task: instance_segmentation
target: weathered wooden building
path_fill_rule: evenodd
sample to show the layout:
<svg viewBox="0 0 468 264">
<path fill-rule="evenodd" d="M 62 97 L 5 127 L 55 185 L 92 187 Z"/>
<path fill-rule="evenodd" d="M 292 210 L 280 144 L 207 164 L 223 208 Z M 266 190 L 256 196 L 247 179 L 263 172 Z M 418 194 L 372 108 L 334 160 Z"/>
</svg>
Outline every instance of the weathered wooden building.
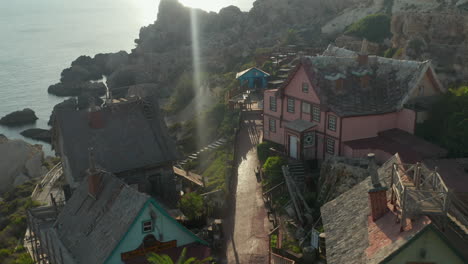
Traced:
<svg viewBox="0 0 468 264">
<path fill-rule="evenodd" d="M 291 158 L 305 160 L 323 160 L 330 155 L 353 157 L 363 157 L 369 152 L 375 152 L 380 161 L 384 161 L 408 146 L 402 142 L 410 140 L 414 145 L 422 141 L 413 136 L 416 124 L 427 118 L 427 112 L 418 105 L 418 101 L 426 101 L 444 92 L 429 61 L 420 62 L 398 60 L 368 55 L 365 49 L 358 53 L 330 45 L 321 56 L 303 57 L 298 65 L 291 71 L 287 80 L 277 89 L 269 89 L 264 92 L 264 139 L 283 145 Z M 445 151 L 423 141 L 424 148 L 431 148 L 425 153 L 436 153 Z M 422 154 L 414 149 L 407 155 L 412 157 Z M 425 157 L 416 157 L 420 161 Z"/>
<path fill-rule="evenodd" d="M 252 67 L 236 74 L 236 80 L 237 78 L 240 82 L 240 87 L 245 87 L 249 89 L 255 89 L 266 88 L 268 83 L 268 79 L 270 76 L 270 74 L 258 68 L 254 67 Z"/>
<path fill-rule="evenodd" d="M 169 255 L 175 262 L 180 255 L 183 249 L 187 248 L 187 257 L 195 257 L 201 259 L 210 256 L 210 249 L 205 242 L 175 220 L 162 205 L 153 198 L 134 189 L 112 174 L 98 169 L 90 169 L 89 174 L 76 189 L 71 197 L 63 208 L 45 207 L 32 208 L 28 212 L 28 219 L 30 251 L 35 263 L 67 264 L 90 263 L 96 264 L 109 263 L 115 264 L 148 263 L 146 254 L 153 253 Z"/>
<path fill-rule="evenodd" d="M 127 184 L 137 186 L 138 190 L 155 195 L 168 202 L 175 201 L 176 190 L 175 177 L 172 169 L 174 161 L 178 159 L 178 154 L 173 140 L 169 135 L 155 97 L 151 96 L 144 97 L 132 96 L 118 100 L 110 100 L 102 106 L 95 106 L 85 110 L 63 109 L 58 109 L 55 114 L 52 131 L 52 145 L 62 161 L 65 179 L 73 191 L 85 177 L 89 162 L 89 152 L 91 148 L 96 166 L 112 173 L 124 180 Z"/>
</svg>

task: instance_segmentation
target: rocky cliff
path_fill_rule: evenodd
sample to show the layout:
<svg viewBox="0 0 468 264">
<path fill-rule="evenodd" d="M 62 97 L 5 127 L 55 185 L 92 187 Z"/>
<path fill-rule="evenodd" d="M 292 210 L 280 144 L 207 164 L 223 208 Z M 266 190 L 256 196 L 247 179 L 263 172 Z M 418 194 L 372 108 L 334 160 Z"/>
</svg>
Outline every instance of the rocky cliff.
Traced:
<svg viewBox="0 0 468 264">
<path fill-rule="evenodd" d="M 30 180 L 38 178 L 44 175 L 46 171 L 45 167 L 43 167 L 43 161 L 44 155 L 40 146 L 31 145 L 21 140 L 10 140 L 1 134 L 0 137 L 0 193 L 10 190 L 14 187 Z"/>
<path fill-rule="evenodd" d="M 136 48 L 129 54 L 125 52 L 106 54 L 99 54 L 93 57 L 81 56 L 62 72 L 61 83 L 50 88 L 65 94 L 68 86 L 71 92 L 94 90 L 88 89 L 90 81 L 99 79 L 103 75 L 108 76 L 108 86 L 117 96 L 133 85 L 143 84 L 152 85 L 162 98 L 171 95 L 176 81 L 183 72 L 192 72 L 192 43 L 195 39 L 199 42 L 202 71 L 210 73 L 223 73 L 241 70 L 240 66 L 251 60 L 257 49 L 273 47 L 282 42 L 290 29 L 294 29 L 300 37 L 302 44 L 314 48 L 323 48 L 346 28 L 350 24 L 370 14 L 385 13 L 392 16 L 393 47 L 403 49 L 404 53 L 398 53 L 403 58 L 422 59 L 433 58 L 442 78 L 449 81 L 466 77 L 466 29 L 467 17 L 464 8 L 468 5 L 466 0 L 298 0 L 256 0 L 250 12 L 243 12 L 237 7 L 229 6 L 217 13 L 188 8 L 174 0 L 161 0 L 157 21 L 141 29 L 136 44 Z M 360 39 L 353 43 L 358 46 Z M 192 30 L 197 33 L 192 36 Z"/>
<path fill-rule="evenodd" d="M 468 80 L 468 12 L 461 6 L 447 6 L 436 11 L 423 13 L 409 11 L 400 13 L 394 15 L 392 20 L 393 46 L 395 47 L 402 48 L 402 57 L 411 59 L 424 60 L 431 59 L 434 65 L 439 77 L 445 85 L 462 82 Z"/>
</svg>

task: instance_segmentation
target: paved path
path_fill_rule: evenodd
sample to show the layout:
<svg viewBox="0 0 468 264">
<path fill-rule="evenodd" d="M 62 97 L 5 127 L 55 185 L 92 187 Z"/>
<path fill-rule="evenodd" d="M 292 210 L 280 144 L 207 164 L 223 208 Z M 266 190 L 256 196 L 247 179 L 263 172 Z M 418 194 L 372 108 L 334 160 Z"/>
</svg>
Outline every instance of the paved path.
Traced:
<svg viewBox="0 0 468 264">
<path fill-rule="evenodd" d="M 267 263 L 268 259 L 268 235 L 270 228 L 262 197 L 262 189 L 256 178 L 255 170 L 259 164 L 257 156 L 256 147 L 260 139 L 261 129 L 260 115 L 256 114 L 248 114 L 242 123 L 238 144 L 239 150 L 236 158 L 238 166 L 237 188 L 235 198 L 233 202 L 231 215 L 225 222 L 225 229 L 227 234 L 226 245 L 227 250 L 226 255 L 228 264 L 234 263 L 244 264 L 253 263 L 257 264 Z"/>
</svg>

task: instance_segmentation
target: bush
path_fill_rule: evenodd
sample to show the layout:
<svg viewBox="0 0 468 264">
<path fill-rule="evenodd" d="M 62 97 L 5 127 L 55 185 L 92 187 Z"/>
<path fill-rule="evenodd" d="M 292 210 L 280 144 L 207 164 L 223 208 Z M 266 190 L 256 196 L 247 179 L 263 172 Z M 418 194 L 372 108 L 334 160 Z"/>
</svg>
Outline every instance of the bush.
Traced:
<svg viewBox="0 0 468 264">
<path fill-rule="evenodd" d="M 193 78 L 191 73 L 187 72 L 182 74 L 178 80 L 174 89 L 174 92 L 171 98 L 168 111 L 171 112 L 176 112 L 182 109 L 192 100 L 195 95 Z"/>
<path fill-rule="evenodd" d="M 384 53 L 384 57 L 388 58 L 392 58 L 394 54 L 395 54 L 398 49 L 396 48 L 391 48 L 387 49 Z"/>
<path fill-rule="evenodd" d="M 439 101 L 433 105 L 430 111 L 429 119 L 427 120 L 416 128 L 416 134 L 428 140 L 445 147 L 449 152 L 449 156 L 454 158 L 463 157 L 468 157 L 468 86 L 464 86 L 456 89 L 451 89 L 439 99 Z"/>
<path fill-rule="evenodd" d="M 30 183 L 26 183 L 16 187 L 13 190 L 3 194 L 3 201 L 0 201 L 0 263 L 11 263 L 26 264 L 33 263 L 28 254 L 23 247 L 19 246 L 21 239 L 24 235 L 26 230 L 26 210 L 31 207 L 38 206 L 36 202 L 31 201 L 30 196 L 35 184 Z"/>
<path fill-rule="evenodd" d="M 287 164 L 287 160 L 282 157 L 276 156 L 272 156 L 274 157 L 268 157 L 263 167 L 264 172 L 267 178 L 267 183 L 273 185 L 280 183 L 283 179 L 282 166 L 286 165 Z"/>
<path fill-rule="evenodd" d="M 382 14 L 374 14 L 365 17 L 349 26 L 344 33 L 346 34 L 366 39 L 373 42 L 382 42 L 383 40 L 392 36 L 390 29 L 390 23 L 391 19 L 388 15 Z"/>
<path fill-rule="evenodd" d="M 203 199 L 199 194 L 192 192 L 193 193 L 188 193 L 183 196 L 180 200 L 178 205 L 180 210 L 182 211 L 184 215 L 188 217 L 189 220 L 196 220 L 200 218 L 204 213 L 203 209 L 204 207 Z"/>
<path fill-rule="evenodd" d="M 269 141 L 265 141 L 257 145 L 257 154 L 259 159 L 263 164 L 271 154 L 270 152 L 270 148 L 277 148 L 282 147 L 277 144 Z"/>
</svg>

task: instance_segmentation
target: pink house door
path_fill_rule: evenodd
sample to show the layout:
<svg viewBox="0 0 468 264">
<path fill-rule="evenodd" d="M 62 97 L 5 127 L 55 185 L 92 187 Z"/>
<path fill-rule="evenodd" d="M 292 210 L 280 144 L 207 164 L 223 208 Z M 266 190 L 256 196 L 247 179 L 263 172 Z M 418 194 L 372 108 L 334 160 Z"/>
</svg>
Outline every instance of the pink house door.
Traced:
<svg viewBox="0 0 468 264">
<path fill-rule="evenodd" d="M 298 155 L 297 156 L 298 144 L 298 138 L 294 136 L 290 135 L 289 138 L 289 154 L 291 158 L 297 159 Z"/>
</svg>

